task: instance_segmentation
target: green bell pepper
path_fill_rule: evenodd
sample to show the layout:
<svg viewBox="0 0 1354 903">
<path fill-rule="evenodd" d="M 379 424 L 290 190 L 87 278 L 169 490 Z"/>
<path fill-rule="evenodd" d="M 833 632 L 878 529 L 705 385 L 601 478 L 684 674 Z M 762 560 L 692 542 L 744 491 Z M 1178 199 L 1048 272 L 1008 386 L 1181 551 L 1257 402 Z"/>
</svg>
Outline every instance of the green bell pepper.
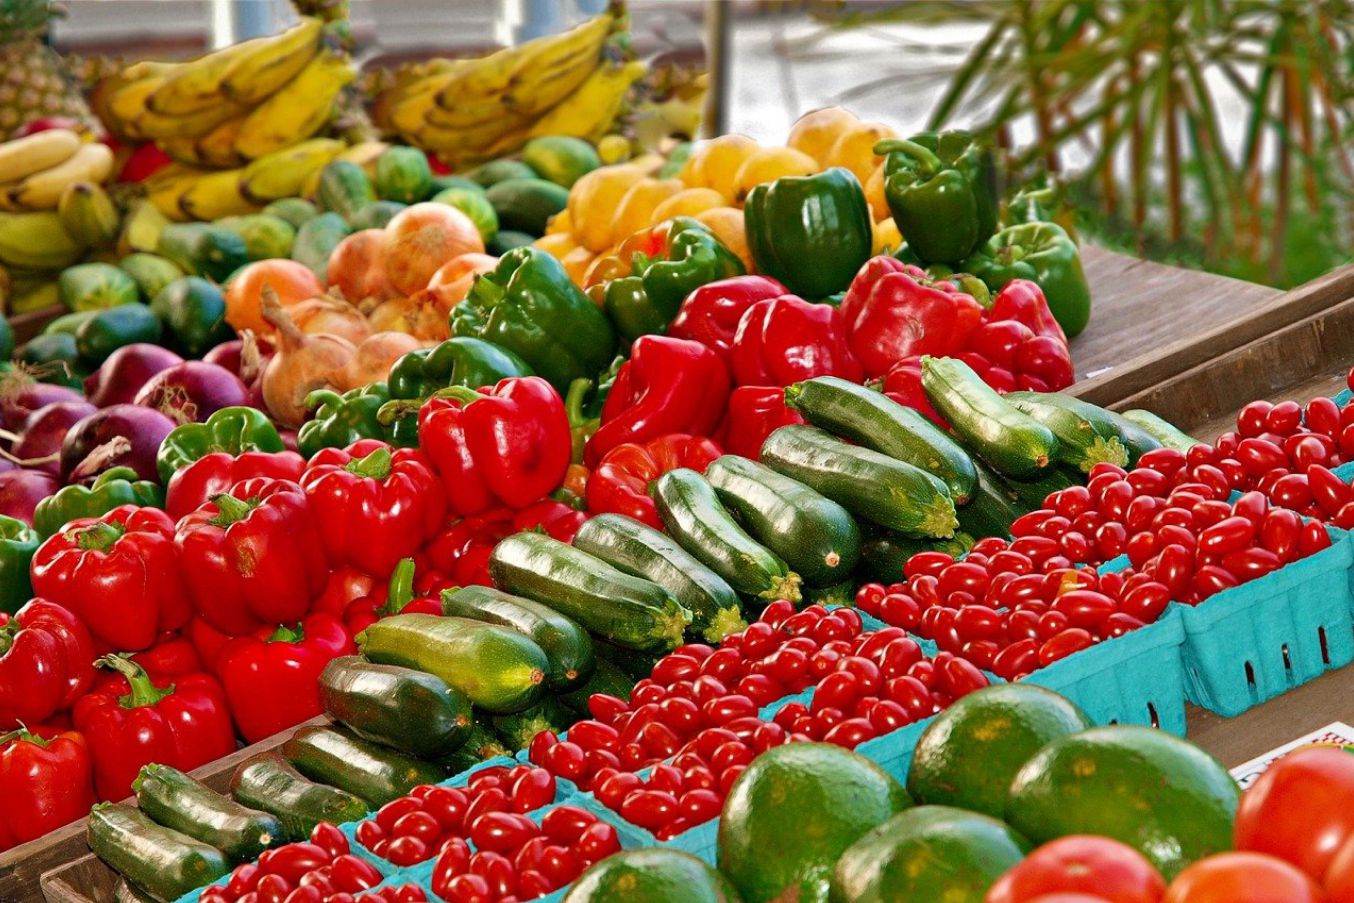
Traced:
<svg viewBox="0 0 1354 903">
<path fill-rule="evenodd" d="M 33 594 L 30 576 L 30 562 L 41 541 L 36 530 L 17 518 L 0 515 L 0 612 L 12 614 L 29 601 Z"/>
<path fill-rule="evenodd" d="M 575 286 L 561 264 L 551 254 L 529 246 L 514 249 L 504 254 L 494 270 L 477 277 L 466 299 L 454 307 L 450 316 L 451 332 L 456 336 L 470 336 L 490 341 L 518 355 L 537 374 L 549 381 L 562 394 L 574 378 L 591 375 L 606 367 L 616 352 L 616 335 L 605 315 Z"/>
<path fill-rule="evenodd" d="M 963 262 L 962 268 L 981 279 L 995 295 L 1013 279 L 1026 279 L 1037 283 L 1043 291 L 1051 311 L 1069 338 L 1078 335 L 1089 322 L 1091 303 L 1090 292 L 1076 243 L 1059 225 L 1046 222 L 1030 222 L 1007 227 L 991 237 L 984 246 Z"/>
<path fill-rule="evenodd" d="M 121 466 L 112 468 L 100 474 L 90 486 L 69 485 L 39 502 L 35 508 L 33 522 L 38 535 L 44 540 L 60 531 L 67 523 L 78 518 L 100 517 L 115 508 L 127 504 L 142 506 L 164 507 L 164 490 L 152 481 L 138 480 L 136 471 L 129 467 Z"/>
<path fill-rule="evenodd" d="M 417 414 L 424 401 L 435 393 L 450 386 L 477 388 L 495 385 L 500 379 L 533 375 L 531 368 L 516 354 L 490 342 L 466 336 L 458 336 L 447 340 L 432 348 L 416 349 L 400 357 L 391 369 L 387 382 L 391 400 L 383 405 L 378 415 L 380 422 L 389 432 L 395 445 L 417 446 Z"/>
<path fill-rule="evenodd" d="M 856 177 L 845 168 L 835 167 L 814 175 L 782 178 L 754 187 L 747 197 L 744 211 L 746 237 L 758 271 L 781 281 L 791 292 L 814 301 L 846 289 L 873 250 L 873 225 L 864 191 Z"/>
<path fill-rule="evenodd" d="M 305 400 L 307 408 L 316 409 L 312 418 L 299 429 L 297 436 L 298 451 L 308 459 L 324 447 L 345 447 L 361 439 L 378 439 L 389 441 L 391 437 L 378 418 L 379 409 L 390 400 L 388 388 L 385 382 L 377 382 L 342 394 L 328 389 L 312 391 Z"/>
<path fill-rule="evenodd" d="M 997 230 L 999 201 L 996 170 L 990 150 L 963 130 L 921 134 L 911 138 L 884 140 L 875 145 L 874 153 L 884 156 L 885 196 L 896 225 L 915 253 L 926 262 L 956 263 L 968 256 Z"/>
<path fill-rule="evenodd" d="M 231 406 L 216 411 L 203 422 L 182 424 L 171 431 L 162 442 L 156 457 L 157 469 L 162 482 L 167 483 L 177 470 L 184 468 L 210 453 L 222 451 L 237 455 L 247 451 L 280 452 L 285 450 L 285 445 L 272 421 L 260 410 L 245 406 Z"/>
<path fill-rule="evenodd" d="M 722 244 L 705 225 L 689 217 L 678 217 L 624 242 L 618 250 L 615 276 L 597 284 L 588 294 L 595 300 L 601 300 L 608 315 L 622 337 L 631 341 L 642 335 L 664 332 L 688 294 L 699 287 L 718 280 L 745 274 L 746 270 L 737 256 Z"/>
</svg>

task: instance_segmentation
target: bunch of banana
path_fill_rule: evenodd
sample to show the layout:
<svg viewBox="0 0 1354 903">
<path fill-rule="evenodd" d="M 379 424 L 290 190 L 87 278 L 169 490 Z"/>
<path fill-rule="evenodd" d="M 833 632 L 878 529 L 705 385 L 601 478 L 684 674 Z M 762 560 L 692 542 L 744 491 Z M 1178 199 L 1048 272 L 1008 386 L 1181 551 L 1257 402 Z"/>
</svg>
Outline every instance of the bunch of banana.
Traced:
<svg viewBox="0 0 1354 903">
<path fill-rule="evenodd" d="M 75 132 L 64 129 L 50 129 L 0 144 L 0 210 L 21 211 L 42 211 L 55 209 L 65 188 L 76 182 L 101 183 L 110 175 L 113 164 L 113 152 L 102 143 L 85 143 Z"/>
<path fill-rule="evenodd" d="M 310 138 L 331 120 L 340 91 L 355 77 L 346 50 L 350 41 L 347 22 L 326 22 L 307 15 L 294 27 L 278 35 L 252 39 L 183 63 L 139 62 L 98 83 L 90 101 L 103 120 L 120 138 L 129 141 L 153 140 L 179 164 L 211 169 L 234 169 Z"/>
<path fill-rule="evenodd" d="M 0 263 L 10 267 L 33 271 L 58 270 L 76 263 L 85 253 L 88 247 L 65 228 L 57 210 L 27 212 L 0 213 Z"/>
<path fill-rule="evenodd" d="M 644 63 L 623 60 L 628 46 L 627 20 L 621 3 L 611 9 L 562 34 L 544 37 L 476 59 L 435 59 L 399 70 L 373 103 L 373 117 L 377 124 L 408 142 L 432 152 L 454 167 L 468 166 L 516 151 L 530 138 L 540 135 L 569 135 L 596 140 L 608 131 L 631 85 L 646 73 Z"/>
</svg>

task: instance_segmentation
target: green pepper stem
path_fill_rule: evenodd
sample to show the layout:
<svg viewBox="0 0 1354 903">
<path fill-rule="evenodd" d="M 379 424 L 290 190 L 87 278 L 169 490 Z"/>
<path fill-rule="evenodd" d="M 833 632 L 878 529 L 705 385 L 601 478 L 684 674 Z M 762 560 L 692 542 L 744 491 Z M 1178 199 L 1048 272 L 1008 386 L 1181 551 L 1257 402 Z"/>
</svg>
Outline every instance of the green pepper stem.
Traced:
<svg viewBox="0 0 1354 903">
<path fill-rule="evenodd" d="M 77 545 L 81 551 L 107 551 L 124 533 L 124 529 L 116 524 L 99 522 L 77 530 L 76 535 Z"/>
<path fill-rule="evenodd" d="M 163 689 L 155 687 L 146 671 L 124 654 L 110 654 L 96 660 L 96 666 L 109 668 L 116 671 L 126 678 L 131 692 L 119 698 L 120 705 L 124 708 L 135 708 L 155 705 L 175 692 L 175 685 L 171 684 Z"/>
<path fill-rule="evenodd" d="M 211 497 L 211 501 L 217 506 L 219 514 L 211 520 L 214 525 L 224 527 L 243 519 L 260 503 L 258 499 L 241 500 L 226 493 L 221 493 Z"/>
<path fill-rule="evenodd" d="M 593 381 L 585 377 L 578 377 L 571 381 L 564 400 L 567 417 L 571 428 L 575 428 L 583 426 L 586 420 L 583 411 L 584 402 L 593 385 Z"/>
<path fill-rule="evenodd" d="M 879 142 L 874 146 L 873 151 L 876 155 L 884 155 L 894 152 L 900 152 L 913 159 L 916 163 L 919 171 L 928 178 L 933 176 L 943 168 L 944 164 L 940 157 L 929 149 L 914 141 L 906 139 L 892 139 Z"/>
<path fill-rule="evenodd" d="M 392 573 L 388 585 L 388 594 L 384 609 L 388 614 L 399 614 L 413 599 L 413 584 L 415 572 L 415 563 L 413 558 L 404 558 L 399 561 Z"/>
<path fill-rule="evenodd" d="M 784 393 L 784 401 L 787 406 L 796 409 L 803 390 L 803 383 L 795 383 L 785 388 Z"/>
<path fill-rule="evenodd" d="M 389 426 L 404 417 L 410 415 L 417 415 L 426 399 L 395 399 L 382 404 L 377 413 L 377 420 L 383 426 Z"/>
<path fill-rule="evenodd" d="M 0 734 L 0 749 L 15 740 L 32 743 L 44 749 L 49 745 L 49 741 L 36 734 L 32 733 L 21 721 L 18 728 L 7 733 Z"/>
<path fill-rule="evenodd" d="M 271 643 L 277 642 L 292 643 L 300 643 L 304 638 L 304 628 L 301 623 L 297 623 L 294 628 L 283 625 L 279 625 L 277 629 L 267 638 L 266 642 Z"/>
<path fill-rule="evenodd" d="M 450 398 L 460 401 L 466 406 L 475 401 L 487 398 L 488 396 L 473 389 L 465 386 L 450 386 L 435 393 L 440 397 Z"/>
<path fill-rule="evenodd" d="M 392 462 L 391 449 L 382 447 L 376 449 L 364 457 L 350 461 L 345 467 L 346 471 L 355 475 L 380 481 L 385 479 L 390 475 Z"/>
<path fill-rule="evenodd" d="M 304 400 L 305 407 L 309 410 L 313 411 L 323 406 L 341 405 L 343 400 L 341 395 L 336 391 L 328 389 L 318 389 L 309 393 Z"/>
</svg>

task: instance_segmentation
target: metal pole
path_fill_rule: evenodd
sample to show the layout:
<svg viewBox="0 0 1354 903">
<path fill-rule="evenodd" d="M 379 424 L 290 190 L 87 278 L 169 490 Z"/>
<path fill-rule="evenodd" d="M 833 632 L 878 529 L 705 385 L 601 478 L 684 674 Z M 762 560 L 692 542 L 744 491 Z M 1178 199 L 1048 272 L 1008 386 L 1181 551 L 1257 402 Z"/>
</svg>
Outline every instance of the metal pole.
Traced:
<svg viewBox="0 0 1354 903">
<path fill-rule="evenodd" d="M 728 101 L 731 78 L 729 70 L 731 34 L 728 19 L 729 0 L 707 0 L 705 7 L 706 42 L 706 57 L 708 84 L 704 114 L 704 133 L 708 138 L 723 134 L 727 129 Z"/>
</svg>

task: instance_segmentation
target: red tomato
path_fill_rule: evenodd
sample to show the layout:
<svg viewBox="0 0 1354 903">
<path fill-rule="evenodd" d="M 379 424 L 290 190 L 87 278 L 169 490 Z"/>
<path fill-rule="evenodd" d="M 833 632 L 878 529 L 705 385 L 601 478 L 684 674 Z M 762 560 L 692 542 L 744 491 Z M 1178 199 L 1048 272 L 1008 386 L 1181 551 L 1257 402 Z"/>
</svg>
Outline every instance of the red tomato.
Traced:
<svg viewBox="0 0 1354 903">
<path fill-rule="evenodd" d="M 1354 833 L 1354 755 L 1332 748 L 1300 749 L 1283 757 L 1267 769 L 1243 796 L 1237 815 L 1234 839 L 1236 848 L 1270 854 L 1292 863 L 1313 877 L 1323 876 L 1335 853 Z"/>
<path fill-rule="evenodd" d="M 1004 874 L 988 892 L 985 903 L 1027 903 L 1044 895 L 1056 892 L 1092 892 L 1110 903 L 1157 903 L 1165 889 L 1165 882 L 1153 866 L 1136 850 L 1120 842 L 1102 837 L 1075 835 L 1055 840 L 1040 847 Z"/>
<path fill-rule="evenodd" d="M 1217 855 L 1198 861 L 1179 874 L 1167 890 L 1160 903 L 1327 903 L 1327 898 L 1311 878 L 1289 864 L 1271 856 L 1247 852 L 1232 852 Z"/>
</svg>

